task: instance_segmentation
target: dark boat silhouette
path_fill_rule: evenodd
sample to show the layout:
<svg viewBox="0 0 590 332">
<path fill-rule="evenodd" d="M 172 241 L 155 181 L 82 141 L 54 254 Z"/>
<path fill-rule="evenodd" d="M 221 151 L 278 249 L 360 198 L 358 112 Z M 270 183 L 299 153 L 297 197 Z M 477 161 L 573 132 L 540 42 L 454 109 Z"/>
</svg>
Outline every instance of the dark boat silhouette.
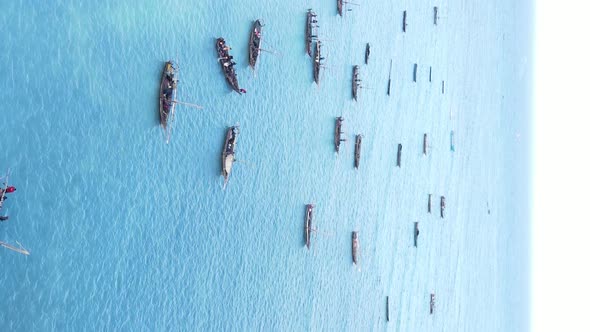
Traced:
<svg viewBox="0 0 590 332">
<path fill-rule="evenodd" d="M 387 94 L 388 96 L 390 95 L 391 81 L 391 77 L 392 63 L 392 59 L 390 59 L 389 77 L 388 82 Z"/>
<path fill-rule="evenodd" d="M 388 323 L 389 321 L 389 296 L 386 296 L 386 319 Z"/>
<path fill-rule="evenodd" d="M 250 36 L 249 45 L 249 64 L 252 69 L 254 69 L 259 55 L 261 51 L 262 27 L 260 20 L 256 20 L 253 25 Z"/>
<path fill-rule="evenodd" d="M 407 13 L 404 9 L 403 14 L 403 19 L 402 28 L 403 32 L 406 32 L 407 22 L 406 23 L 407 17 Z"/>
<path fill-rule="evenodd" d="M 360 243 L 358 237 L 358 233 L 357 231 L 353 231 L 352 234 L 352 255 L 353 263 L 357 266 L 359 262 L 358 258 L 358 253 L 360 245 Z"/>
<path fill-rule="evenodd" d="M 360 162 L 361 147 L 363 135 L 362 134 L 358 134 L 357 136 L 356 134 L 355 151 L 355 155 L 354 166 L 357 170 L 358 169 Z"/>
<path fill-rule="evenodd" d="M 428 197 L 428 204 L 427 209 L 428 213 L 431 213 L 432 199 L 432 194 L 429 194 Z"/>
<path fill-rule="evenodd" d="M 423 155 L 426 155 L 427 154 L 428 142 L 428 137 L 426 133 L 425 133 L 423 137 Z"/>
<path fill-rule="evenodd" d="M 312 204 L 308 204 L 307 203 L 306 208 L 305 228 L 305 232 L 306 244 L 307 248 L 310 249 L 311 238 L 312 226 L 313 213 L 314 205 Z"/>
<path fill-rule="evenodd" d="M 432 293 L 430 295 L 430 314 L 433 314 L 435 306 L 435 295 L 436 294 Z"/>
<path fill-rule="evenodd" d="M 440 212 L 441 218 L 444 218 L 445 204 L 445 196 L 441 196 L 440 201 Z"/>
<path fill-rule="evenodd" d="M 437 25 L 438 15 L 438 7 L 436 6 L 434 6 L 434 25 Z"/>
<path fill-rule="evenodd" d="M 401 168 L 401 158 L 402 148 L 402 144 L 398 144 L 397 157 L 397 159 L 396 166 Z"/>
<path fill-rule="evenodd" d="M 417 247 L 417 239 L 419 234 L 418 223 L 419 222 L 414 222 L 414 247 Z"/>
<path fill-rule="evenodd" d="M 417 63 L 414 64 L 413 75 L 413 82 L 416 82 L 417 80 Z"/>
<path fill-rule="evenodd" d="M 170 128 L 168 124 L 172 122 L 174 118 L 175 109 L 176 103 L 175 103 L 177 87 L 176 69 L 172 61 L 167 61 L 164 66 L 161 81 L 160 89 L 159 106 L 160 122 L 166 138 L 166 142 L 168 143 L 170 138 Z"/>
<path fill-rule="evenodd" d="M 370 55 L 370 44 L 368 43 L 366 44 L 365 55 L 365 64 L 368 64 L 368 60 Z"/>
</svg>

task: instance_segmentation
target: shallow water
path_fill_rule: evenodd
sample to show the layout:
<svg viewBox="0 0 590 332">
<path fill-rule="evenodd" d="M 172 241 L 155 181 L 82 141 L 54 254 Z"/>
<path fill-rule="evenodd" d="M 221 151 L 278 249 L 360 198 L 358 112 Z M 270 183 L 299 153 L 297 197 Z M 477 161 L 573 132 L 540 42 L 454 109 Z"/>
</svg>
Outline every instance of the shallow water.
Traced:
<svg viewBox="0 0 590 332">
<path fill-rule="evenodd" d="M 0 241 L 23 244 L 31 253 L 29 258 L 1 249 L 0 326 L 9 331 L 60 330 L 271 330 L 522 331 L 528 329 L 528 219 L 529 157 L 530 21 L 531 3 L 453 1 L 429 3 L 375 1 L 357 6 L 339 18 L 335 3 L 260 1 L 181 1 L 155 2 L 109 1 L 93 4 L 65 1 L 43 4 L 15 1 L 1 4 L 0 25 L 5 37 L 0 46 L 0 82 L 6 100 L 0 112 L 0 132 L 5 133 L 0 154 L 0 169 L 11 168 L 11 183 L 18 188 L 5 203 L 11 221 L 0 225 Z M 167 59 L 177 59 L 180 68 L 179 99 L 205 106 L 203 111 L 178 105 L 170 144 L 166 145 L 158 121 L 158 89 L 162 66 Z M 313 82 L 311 61 L 304 49 L 305 13 L 310 6 L 317 12 L 326 60 L 319 87 Z M 242 96 L 230 92 L 216 61 L 215 37 L 224 37 L 232 47 L 240 82 L 249 92 Z M 236 162 L 226 190 L 222 190 L 220 156 L 226 127 L 240 123 Z M 251 23 L 259 17 L 265 22 L 262 46 L 276 53 L 261 53 L 255 74 L 247 66 L 247 43 Z M 304 246 L 303 221 L 306 203 L 315 203 L 314 222 L 317 229 L 309 252 Z M 333 144 L 335 116 L 343 115 L 346 143 L 336 156 Z M 363 87 L 356 103 L 351 96 L 352 65 L 359 64 Z M 361 266 L 352 266 L 351 232 L 360 231 Z M 354 170 L 354 134 L 364 134 L 360 168 Z M 437 293 L 436 314 L 429 315 L 429 293 Z M 428 133 L 431 147 L 427 156 L 422 155 L 423 133 Z M 417 248 L 413 247 L 413 222 L 421 222 Z M 390 59 L 393 59 L 391 96 L 386 95 Z M 397 144 L 403 144 L 401 168 L 395 167 Z M 445 219 L 439 217 L 440 195 L 446 196 Z M 385 296 L 390 296 L 390 323 L 385 322 Z M 408 11 L 407 33 L 401 31 L 402 10 Z M 369 65 L 364 64 L 365 43 L 371 42 Z M 428 193 L 433 193 L 433 214 L 426 212 Z M 439 8 L 438 25 L 433 25 L 433 5 Z M 455 152 L 450 151 L 450 130 L 454 131 Z M 418 64 L 417 83 L 412 80 L 414 62 Z"/>
</svg>

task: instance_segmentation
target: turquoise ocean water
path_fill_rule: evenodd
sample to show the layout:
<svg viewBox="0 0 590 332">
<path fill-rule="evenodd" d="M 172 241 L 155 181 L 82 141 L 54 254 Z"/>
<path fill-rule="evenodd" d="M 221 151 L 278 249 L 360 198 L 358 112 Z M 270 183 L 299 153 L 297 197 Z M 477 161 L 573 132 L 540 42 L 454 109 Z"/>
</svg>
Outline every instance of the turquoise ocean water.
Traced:
<svg viewBox="0 0 590 332">
<path fill-rule="evenodd" d="M 0 112 L 0 170 L 11 169 L 11 184 L 17 187 L 0 212 L 10 214 L 10 221 L 0 224 L 0 241 L 19 242 L 32 253 L 27 257 L 0 248 L 0 329 L 4 331 L 185 331 L 189 330 L 332 331 L 523 331 L 528 330 L 530 89 L 533 5 L 527 1 L 361 1 L 341 18 L 336 13 L 336 1 L 142 1 L 64 1 L 1 1 L 0 6 L 0 87 L 4 97 Z M 179 100 L 205 105 L 204 111 L 178 105 L 171 142 L 166 146 L 158 121 L 158 87 L 164 61 L 171 59 L 179 61 Z M 312 7 L 318 16 L 326 66 L 319 87 L 313 82 L 311 60 L 304 52 L 305 12 Z M 217 62 L 214 41 L 223 36 L 232 48 L 241 85 L 249 91 L 243 97 L 229 91 Z M 221 190 L 220 157 L 226 126 L 241 125 L 236 162 L 226 190 Z M 276 54 L 261 53 L 256 74 L 247 67 L 247 42 L 252 21 L 259 18 L 265 22 L 263 46 Z M 305 203 L 316 203 L 312 249 L 304 248 L 303 223 Z M 343 115 L 346 143 L 338 156 L 333 147 L 334 118 Z M 351 98 L 352 65 L 359 65 L 364 87 L 356 103 Z M 362 260 L 358 269 L 351 264 L 351 231 L 359 231 Z M 353 169 L 354 134 L 364 134 L 360 169 Z M 422 134 L 429 133 L 430 154 L 422 156 Z M 413 247 L 413 222 L 421 222 L 417 249 Z M 403 144 L 402 168 L 395 167 L 397 143 Z M 439 218 L 439 196 L 446 196 L 446 217 Z M 390 58 L 392 62 L 392 96 L 386 96 Z M 429 293 L 436 293 L 436 311 L 429 315 Z M 373 46 L 368 66 L 363 63 L 366 42 Z M 385 321 L 385 296 L 390 298 L 390 322 Z M 433 214 L 426 213 L 428 194 L 433 193 Z M 407 10 L 407 33 L 401 31 L 403 10 Z M 433 25 L 433 6 L 439 7 L 438 25 Z M 450 151 L 450 130 L 454 130 L 455 152 Z M 413 64 L 418 63 L 417 82 L 412 82 Z"/>
</svg>

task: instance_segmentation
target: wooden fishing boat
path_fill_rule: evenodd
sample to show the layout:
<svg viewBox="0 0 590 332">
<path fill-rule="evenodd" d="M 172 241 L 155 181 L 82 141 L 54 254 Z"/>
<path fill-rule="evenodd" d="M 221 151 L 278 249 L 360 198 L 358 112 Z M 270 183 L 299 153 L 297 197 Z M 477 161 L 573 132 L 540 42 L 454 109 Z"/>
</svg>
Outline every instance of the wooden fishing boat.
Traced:
<svg viewBox="0 0 590 332">
<path fill-rule="evenodd" d="M 334 141 L 336 153 L 339 153 L 340 145 L 341 142 L 347 140 L 342 138 L 342 125 L 344 120 L 341 116 L 336 118 L 336 124 L 335 128 Z"/>
<path fill-rule="evenodd" d="M 432 80 L 432 68 L 430 65 L 429 70 L 429 82 L 433 81 Z"/>
<path fill-rule="evenodd" d="M 401 168 L 401 158 L 402 148 L 402 144 L 398 144 L 397 157 L 397 159 L 396 166 Z"/>
<path fill-rule="evenodd" d="M 423 137 L 423 155 L 426 155 L 427 154 L 428 144 L 428 137 L 426 133 L 425 133 Z"/>
<path fill-rule="evenodd" d="M 414 64 L 413 75 L 413 82 L 416 82 L 417 80 L 417 63 Z"/>
<path fill-rule="evenodd" d="M 319 78 L 321 65 L 321 60 L 324 60 L 321 56 L 321 41 L 318 40 L 316 43 L 315 53 L 313 65 L 313 70 L 314 80 L 319 86 Z"/>
<path fill-rule="evenodd" d="M 308 249 L 310 249 L 311 237 L 312 228 L 313 210 L 315 206 L 312 204 L 307 204 L 306 207 L 306 211 L 305 224 L 304 229 L 305 227 L 305 233 L 306 245 Z"/>
<path fill-rule="evenodd" d="M 370 44 L 368 43 L 366 44 L 365 55 L 365 64 L 368 64 L 368 60 L 370 55 Z"/>
<path fill-rule="evenodd" d="M 440 201 L 440 212 L 441 218 L 444 218 L 444 213 L 446 205 L 445 204 L 445 196 L 441 196 Z"/>
<path fill-rule="evenodd" d="M 237 77 L 237 75 L 234 68 L 235 62 L 233 62 L 233 56 L 230 56 L 229 52 L 230 48 L 226 43 L 223 38 L 217 38 L 216 42 L 216 46 L 218 58 L 220 65 L 225 77 L 228 84 L 233 90 L 239 94 L 245 93 L 247 90 L 240 88 Z"/>
<path fill-rule="evenodd" d="M 361 147 L 363 135 L 362 134 L 358 134 L 357 136 L 356 134 L 355 151 L 355 155 L 354 166 L 357 170 L 358 169 L 360 162 Z"/>
<path fill-rule="evenodd" d="M 353 263 L 356 265 L 358 265 L 359 261 L 359 257 L 358 253 L 360 245 L 360 243 L 358 237 L 358 233 L 357 231 L 353 231 L 352 234 L 352 255 Z"/>
<path fill-rule="evenodd" d="M 166 138 L 166 142 L 169 142 L 171 131 L 170 127 L 174 119 L 176 102 L 177 82 L 176 69 L 172 61 L 167 61 L 164 66 L 161 81 L 159 99 L 159 106 L 160 122 Z"/>
<path fill-rule="evenodd" d="M 224 146 L 222 153 L 222 175 L 224 178 L 224 189 L 227 184 L 229 177 L 231 173 L 232 167 L 235 160 L 235 148 L 237 143 L 237 139 L 239 134 L 239 126 L 236 125 L 228 128 L 227 131 Z"/>
<path fill-rule="evenodd" d="M 427 209 L 428 213 L 431 213 L 432 199 L 432 194 L 429 194 L 428 197 L 428 204 Z"/>
<path fill-rule="evenodd" d="M 256 20 L 253 25 L 250 36 L 249 45 L 249 64 L 252 69 L 254 69 L 259 55 L 261 51 L 262 29 L 262 25 L 260 20 Z"/>
<path fill-rule="evenodd" d="M 417 247 L 417 239 L 419 234 L 418 223 L 419 222 L 414 222 L 414 247 Z"/>
<path fill-rule="evenodd" d="M 313 9 L 308 9 L 307 13 L 306 28 L 305 36 L 306 40 L 306 52 L 311 58 L 312 56 L 312 43 L 314 39 L 315 38 L 313 29 L 315 25 L 314 22 L 315 21 L 317 16 L 312 10 Z"/>
<path fill-rule="evenodd" d="M 454 136 L 454 132 L 455 131 L 451 130 L 450 135 L 450 150 L 454 152 L 455 150 Z"/>
<path fill-rule="evenodd" d="M 359 86 L 361 81 L 359 77 L 359 67 L 360 66 L 356 65 L 354 67 L 353 65 L 353 70 L 352 89 L 352 95 L 354 100 L 357 101 L 357 95 Z"/>
</svg>

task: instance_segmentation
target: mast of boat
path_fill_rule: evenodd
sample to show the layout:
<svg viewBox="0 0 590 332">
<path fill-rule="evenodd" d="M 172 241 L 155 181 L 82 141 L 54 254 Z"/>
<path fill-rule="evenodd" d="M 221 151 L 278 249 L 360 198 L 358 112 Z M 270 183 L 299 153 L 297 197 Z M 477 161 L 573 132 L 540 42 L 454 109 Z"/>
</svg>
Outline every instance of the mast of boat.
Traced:
<svg viewBox="0 0 590 332">
<path fill-rule="evenodd" d="M 389 77 L 388 84 L 387 94 L 388 96 L 390 95 L 391 79 L 392 62 L 392 59 L 390 59 Z"/>
<path fill-rule="evenodd" d="M 184 102 L 175 100 L 171 101 L 176 104 L 184 105 L 187 106 L 192 107 L 196 109 L 201 109 L 205 108 L 203 106 L 192 103 Z"/>
<path fill-rule="evenodd" d="M 17 242 L 19 244 L 20 248 L 18 248 L 7 243 L 0 241 L 0 246 L 4 247 L 8 249 L 16 252 L 27 256 L 30 255 L 30 252 L 25 249 Z"/>
</svg>

